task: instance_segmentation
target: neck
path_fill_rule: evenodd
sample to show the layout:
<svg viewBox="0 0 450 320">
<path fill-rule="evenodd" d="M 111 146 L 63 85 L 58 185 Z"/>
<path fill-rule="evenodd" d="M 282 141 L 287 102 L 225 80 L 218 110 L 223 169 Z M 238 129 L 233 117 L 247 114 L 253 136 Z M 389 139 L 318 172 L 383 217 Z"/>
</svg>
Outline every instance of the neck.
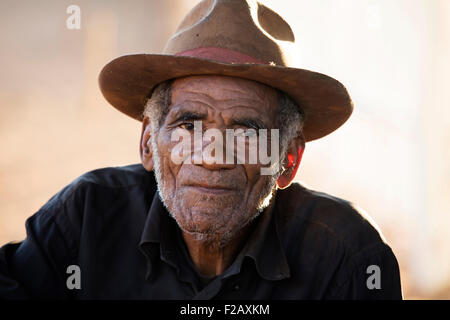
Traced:
<svg viewBox="0 0 450 320">
<path fill-rule="evenodd" d="M 252 223 L 245 227 L 231 240 L 225 244 L 221 243 L 220 238 L 216 241 L 212 241 L 209 239 L 208 241 L 200 240 L 196 236 L 183 231 L 182 235 L 188 249 L 191 258 L 199 273 L 206 277 L 210 277 L 222 274 L 233 262 L 246 243 L 256 223 Z M 272 203 L 260 214 L 269 214 L 273 209 L 273 203 Z"/>
<path fill-rule="evenodd" d="M 216 241 L 210 239 L 206 241 L 200 240 L 194 235 L 184 232 L 182 234 L 192 260 L 197 269 L 202 276 L 211 277 L 223 273 L 228 266 L 230 266 L 243 246 L 245 240 L 250 232 L 250 226 L 248 226 L 240 233 L 241 234 L 225 244 L 221 244 L 219 239 Z"/>
</svg>

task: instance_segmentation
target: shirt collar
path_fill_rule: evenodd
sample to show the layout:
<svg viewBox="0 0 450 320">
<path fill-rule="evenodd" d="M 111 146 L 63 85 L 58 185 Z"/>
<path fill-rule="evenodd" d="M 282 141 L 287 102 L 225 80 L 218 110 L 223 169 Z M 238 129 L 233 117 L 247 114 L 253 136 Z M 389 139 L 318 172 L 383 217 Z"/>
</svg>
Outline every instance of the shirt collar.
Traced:
<svg viewBox="0 0 450 320">
<path fill-rule="evenodd" d="M 169 214 L 166 209 L 159 196 L 159 192 L 157 190 L 153 196 L 153 200 L 149 210 L 147 216 L 144 226 L 139 246 L 141 247 L 147 243 L 161 243 L 161 231 L 163 214 Z"/>
<path fill-rule="evenodd" d="M 255 228 L 242 252 L 247 256 L 254 259 L 258 274 L 266 280 L 279 280 L 290 277 L 290 269 L 279 236 L 278 229 L 277 216 L 279 215 L 277 202 L 278 192 L 275 196 L 273 210 L 269 211 L 264 211 L 257 219 Z"/>
<path fill-rule="evenodd" d="M 255 227 L 246 244 L 239 255 L 249 257 L 253 259 L 258 273 L 262 278 L 272 281 L 279 280 L 290 277 L 290 270 L 278 233 L 278 224 L 276 218 L 278 214 L 277 195 L 276 193 L 274 208 L 270 211 L 265 211 L 257 218 Z M 147 277 L 151 274 L 153 261 L 158 256 L 150 250 L 151 244 L 160 244 L 160 259 L 172 264 L 176 263 L 177 259 L 173 256 L 175 252 L 174 247 L 176 237 L 170 237 L 174 230 L 169 230 L 171 226 L 169 213 L 160 199 L 158 191 L 156 191 L 153 198 L 141 236 L 139 246 L 141 250 L 148 259 L 148 266 Z"/>
</svg>

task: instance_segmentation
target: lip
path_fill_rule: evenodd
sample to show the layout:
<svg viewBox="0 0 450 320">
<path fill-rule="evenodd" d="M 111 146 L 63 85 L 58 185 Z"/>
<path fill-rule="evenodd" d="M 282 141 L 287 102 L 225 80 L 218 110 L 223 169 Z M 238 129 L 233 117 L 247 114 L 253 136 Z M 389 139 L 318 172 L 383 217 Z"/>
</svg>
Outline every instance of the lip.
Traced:
<svg viewBox="0 0 450 320">
<path fill-rule="evenodd" d="M 193 188 L 193 189 L 202 193 L 219 194 L 224 194 L 236 191 L 233 189 L 220 186 L 216 186 L 198 185 L 190 185 L 186 187 Z"/>
</svg>

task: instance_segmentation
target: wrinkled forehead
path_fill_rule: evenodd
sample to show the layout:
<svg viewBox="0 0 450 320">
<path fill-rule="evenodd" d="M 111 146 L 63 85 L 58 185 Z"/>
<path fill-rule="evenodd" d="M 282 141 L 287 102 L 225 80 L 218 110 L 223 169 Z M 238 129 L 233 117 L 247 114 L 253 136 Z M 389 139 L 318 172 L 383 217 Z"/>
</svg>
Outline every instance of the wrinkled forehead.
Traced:
<svg viewBox="0 0 450 320">
<path fill-rule="evenodd" d="M 172 94 L 172 101 L 189 96 L 200 96 L 213 101 L 226 101 L 241 100 L 256 103 L 259 105 L 276 105 L 278 94 L 277 90 L 271 87 L 255 81 L 240 78 L 236 77 L 212 75 L 204 75 L 200 76 L 192 76 L 175 79 L 172 84 L 171 90 Z"/>
</svg>

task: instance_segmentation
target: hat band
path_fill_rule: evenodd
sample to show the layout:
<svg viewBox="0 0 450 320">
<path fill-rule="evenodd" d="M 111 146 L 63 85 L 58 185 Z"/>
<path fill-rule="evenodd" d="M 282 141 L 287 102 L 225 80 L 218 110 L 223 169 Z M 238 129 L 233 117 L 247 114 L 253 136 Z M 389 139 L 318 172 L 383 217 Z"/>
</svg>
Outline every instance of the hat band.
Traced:
<svg viewBox="0 0 450 320">
<path fill-rule="evenodd" d="M 177 56 L 186 56 L 206 59 L 213 60 L 220 62 L 229 63 L 237 63 L 244 64 L 248 63 L 267 64 L 258 59 L 240 52 L 224 48 L 208 47 L 203 48 L 197 48 L 188 50 L 174 54 Z"/>
</svg>

